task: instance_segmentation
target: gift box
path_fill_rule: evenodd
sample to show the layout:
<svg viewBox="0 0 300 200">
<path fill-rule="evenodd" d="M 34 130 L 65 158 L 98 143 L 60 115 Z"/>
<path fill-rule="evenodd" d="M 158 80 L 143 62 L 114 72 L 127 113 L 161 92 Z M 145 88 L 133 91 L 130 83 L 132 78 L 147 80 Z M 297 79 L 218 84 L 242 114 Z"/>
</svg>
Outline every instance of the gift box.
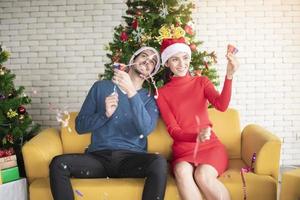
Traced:
<svg viewBox="0 0 300 200">
<path fill-rule="evenodd" d="M 27 188 L 27 183 L 25 178 L 21 178 L 23 179 L 16 180 L 5 184 L 0 185 L 0 199 L 3 200 L 26 200 L 28 199 Z"/>
<path fill-rule="evenodd" d="M 1 157 L 0 160 L 0 164 L 6 162 L 13 161 L 17 161 L 16 155 L 9 155 L 11 156 Z"/>
<path fill-rule="evenodd" d="M 0 173 L 2 181 L 2 183 L 6 183 L 16 180 L 20 178 L 19 173 L 18 167 L 17 166 L 15 167 L 4 169 L 0 171 L 2 173 Z"/>
<path fill-rule="evenodd" d="M 1 170 L 17 166 L 17 160 L 16 155 L 10 155 L 12 156 L 1 157 L 0 160 L 0 169 L 3 169 Z"/>
<path fill-rule="evenodd" d="M 0 169 L 3 170 L 9 168 L 16 167 L 17 165 L 17 161 L 15 160 L 11 160 L 13 161 L 9 161 L 1 163 L 0 164 Z"/>
</svg>

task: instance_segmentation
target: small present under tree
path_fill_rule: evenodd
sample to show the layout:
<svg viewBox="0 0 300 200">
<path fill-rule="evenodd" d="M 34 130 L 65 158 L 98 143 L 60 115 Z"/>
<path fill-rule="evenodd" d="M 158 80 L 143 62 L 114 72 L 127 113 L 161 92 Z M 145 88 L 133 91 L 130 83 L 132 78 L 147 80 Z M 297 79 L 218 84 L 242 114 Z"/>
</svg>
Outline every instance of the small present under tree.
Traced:
<svg viewBox="0 0 300 200">
<path fill-rule="evenodd" d="M 159 50 L 162 39 L 167 37 L 171 37 L 175 38 L 184 37 L 191 49 L 192 53 L 192 58 L 190 68 L 191 75 L 200 75 L 207 76 L 212 81 L 215 86 L 219 86 L 219 78 L 216 69 L 212 67 L 216 62 L 216 56 L 214 52 L 209 53 L 205 51 L 200 51 L 198 47 L 203 43 L 197 40 L 195 36 L 194 24 L 191 17 L 192 11 L 195 6 L 190 1 L 184 0 L 153 0 L 149 1 L 143 0 L 127 0 L 127 4 L 128 8 L 124 17 L 126 24 L 115 27 L 113 41 L 106 47 L 109 52 L 107 55 L 111 62 L 105 64 L 105 72 L 99 77 L 102 79 L 111 79 L 113 75 L 112 63 L 128 63 L 130 58 L 136 50 L 143 46 L 150 46 Z M 164 70 L 166 69 L 162 67 L 159 72 L 154 78 L 157 87 L 162 87 L 165 83 Z M 147 83 L 144 87 L 148 87 Z"/>
<path fill-rule="evenodd" d="M 17 155 L 21 153 L 21 148 L 25 141 L 26 141 L 33 137 L 39 128 L 39 124 L 33 124 L 32 118 L 31 118 L 26 109 L 25 105 L 30 104 L 31 100 L 28 96 L 24 94 L 24 87 L 22 86 L 15 88 L 14 83 L 15 75 L 10 70 L 3 66 L 3 63 L 7 61 L 10 55 L 8 51 L 4 50 L 4 49 L 0 44 L 0 157 L 4 157 L 16 153 Z"/>
</svg>

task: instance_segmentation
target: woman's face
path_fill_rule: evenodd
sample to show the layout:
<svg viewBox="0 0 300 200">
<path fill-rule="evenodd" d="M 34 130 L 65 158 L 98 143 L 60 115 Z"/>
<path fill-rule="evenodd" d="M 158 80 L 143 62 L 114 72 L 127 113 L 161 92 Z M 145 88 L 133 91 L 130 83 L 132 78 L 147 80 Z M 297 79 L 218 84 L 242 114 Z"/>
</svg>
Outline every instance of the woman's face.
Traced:
<svg viewBox="0 0 300 200">
<path fill-rule="evenodd" d="M 180 52 L 176 54 L 168 59 L 165 65 L 170 68 L 170 69 L 174 75 L 175 76 L 185 76 L 189 69 L 190 61 L 189 55 L 188 54 L 183 52 Z"/>
</svg>

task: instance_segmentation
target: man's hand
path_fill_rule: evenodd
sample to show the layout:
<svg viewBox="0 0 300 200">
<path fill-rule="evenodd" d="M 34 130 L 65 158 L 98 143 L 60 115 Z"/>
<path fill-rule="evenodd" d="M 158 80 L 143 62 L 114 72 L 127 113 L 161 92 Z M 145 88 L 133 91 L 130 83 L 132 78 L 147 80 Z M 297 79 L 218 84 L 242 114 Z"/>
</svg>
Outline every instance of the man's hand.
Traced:
<svg viewBox="0 0 300 200">
<path fill-rule="evenodd" d="M 114 70 L 114 75 L 112 79 L 113 83 L 117 85 L 123 90 L 127 93 L 128 97 L 130 98 L 136 94 L 137 92 L 134 86 L 128 73 L 125 72 L 117 69 Z"/>
<path fill-rule="evenodd" d="M 118 94 L 116 93 L 111 94 L 110 96 L 106 97 L 105 102 L 106 111 L 106 115 L 107 117 L 111 117 L 113 113 L 114 113 L 117 108 L 118 104 Z"/>
<path fill-rule="evenodd" d="M 200 142 L 204 142 L 210 139 L 211 133 L 211 127 L 206 127 L 208 128 L 203 128 L 198 135 L 198 138 L 197 138 Z"/>
</svg>

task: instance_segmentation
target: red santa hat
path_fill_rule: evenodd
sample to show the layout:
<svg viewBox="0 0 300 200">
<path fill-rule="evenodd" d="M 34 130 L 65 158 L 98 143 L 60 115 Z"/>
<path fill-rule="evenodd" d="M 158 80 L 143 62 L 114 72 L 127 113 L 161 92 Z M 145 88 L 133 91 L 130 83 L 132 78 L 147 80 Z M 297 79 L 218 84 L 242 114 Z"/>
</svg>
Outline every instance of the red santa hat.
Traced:
<svg viewBox="0 0 300 200">
<path fill-rule="evenodd" d="M 173 38 L 171 38 L 163 39 L 160 50 L 161 54 L 162 64 L 163 66 L 169 58 L 178 53 L 181 52 L 187 53 L 191 60 L 191 50 L 189 46 L 185 43 L 185 39 L 183 37 L 175 39 Z"/>
</svg>

